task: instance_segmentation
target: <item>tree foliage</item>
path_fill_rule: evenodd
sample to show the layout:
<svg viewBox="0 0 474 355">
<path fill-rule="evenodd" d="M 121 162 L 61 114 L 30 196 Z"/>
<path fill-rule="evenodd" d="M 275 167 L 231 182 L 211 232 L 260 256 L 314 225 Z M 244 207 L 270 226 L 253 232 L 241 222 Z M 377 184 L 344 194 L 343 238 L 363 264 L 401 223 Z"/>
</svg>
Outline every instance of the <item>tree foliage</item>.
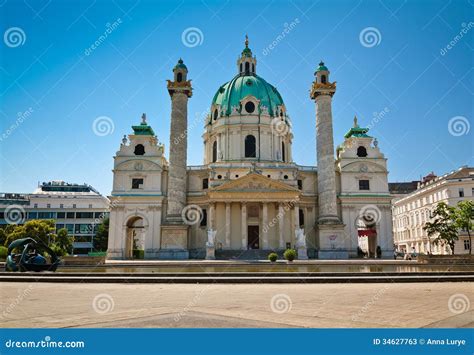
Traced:
<svg viewBox="0 0 474 355">
<path fill-rule="evenodd" d="M 108 246 L 109 226 L 109 219 L 108 217 L 104 219 L 100 225 L 98 225 L 96 234 L 94 238 L 94 249 L 97 251 L 106 251 Z"/>
<path fill-rule="evenodd" d="M 459 201 L 456 207 L 454 213 L 454 223 L 457 228 L 462 231 L 466 232 L 469 238 L 469 254 L 472 254 L 472 245 L 471 232 L 473 228 L 474 218 L 474 201 L 470 200 Z"/>
<path fill-rule="evenodd" d="M 55 234 L 55 220 L 31 220 L 22 225 L 11 225 L 4 229 L 0 233 L 4 233 L 5 240 L 4 244 L 7 248 L 10 243 L 17 239 L 30 238 L 42 242 L 47 245 L 59 255 L 65 255 L 72 252 L 72 248 L 73 238 L 69 236 L 67 230 L 63 228 L 58 231 L 58 234 Z"/>
<path fill-rule="evenodd" d="M 442 244 L 447 244 L 450 248 L 453 255 L 455 243 L 458 239 L 458 232 L 457 227 L 454 221 L 455 219 L 455 208 L 450 206 L 443 202 L 440 202 L 436 207 L 431 216 L 431 221 L 426 223 L 424 227 L 429 237 L 433 236 L 436 238 L 432 241 L 435 245 Z"/>
</svg>

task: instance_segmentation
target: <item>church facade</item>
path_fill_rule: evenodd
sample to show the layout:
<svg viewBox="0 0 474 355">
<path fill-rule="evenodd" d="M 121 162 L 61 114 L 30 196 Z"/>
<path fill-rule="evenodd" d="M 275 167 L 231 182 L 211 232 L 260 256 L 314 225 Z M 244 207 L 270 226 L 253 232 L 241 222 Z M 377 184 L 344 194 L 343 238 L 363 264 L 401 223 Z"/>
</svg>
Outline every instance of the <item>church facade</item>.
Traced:
<svg viewBox="0 0 474 355">
<path fill-rule="evenodd" d="M 356 119 L 334 154 L 332 115 L 332 99 L 336 91 L 336 83 L 330 81 L 330 72 L 322 61 L 317 68 L 309 97 L 316 104 L 316 147 L 308 147 L 307 151 L 317 156 L 317 167 L 300 166 L 294 162 L 292 154 L 293 136 L 290 119 L 282 97 L 276 88 L 257 75 L 257 61 L 247 42 L 237 62 L 237 75 L 217 89 L 204 124 L 204 161 L 202 166 L 187 166 L 187 106 L 193 90 L 186 66 L 180 58 L 173 70 L 173 80 L 168 81 L 167 87 L 171 100 L 171 125 L 169 145 L 169 160 L 164 157 L 164 148 L 143 115 L 141 123 L 132 127 L 133 133 L 124 137 L 114 159 L 108 254 L 109 259 L 133 259 L 134 250 L 143 250 L 145 259 L 233 258 L 298 248 L 298 258 L 344 259 L 365 253 L 370 257 L 392 257 L 393 253 L 390 196 L 388 188 L 386 159 L 379 149 L 377 140 L 368 135 L 368 129 L 359 126 Z"/>
</svg>

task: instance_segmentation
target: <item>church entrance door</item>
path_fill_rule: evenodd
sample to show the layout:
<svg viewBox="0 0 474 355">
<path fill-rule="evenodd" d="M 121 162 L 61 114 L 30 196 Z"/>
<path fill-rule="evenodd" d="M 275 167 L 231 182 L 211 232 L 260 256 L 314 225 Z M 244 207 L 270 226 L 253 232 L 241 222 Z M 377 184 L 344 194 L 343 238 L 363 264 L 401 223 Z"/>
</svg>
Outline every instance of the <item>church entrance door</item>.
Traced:
<svg viewBox="0 0 474 355">
<path fill-rule="evenodd" d="M 248 249 L 259 249 L 259 227 L 258 225 L 256 226 L 248 226 Z"/>
</svg>

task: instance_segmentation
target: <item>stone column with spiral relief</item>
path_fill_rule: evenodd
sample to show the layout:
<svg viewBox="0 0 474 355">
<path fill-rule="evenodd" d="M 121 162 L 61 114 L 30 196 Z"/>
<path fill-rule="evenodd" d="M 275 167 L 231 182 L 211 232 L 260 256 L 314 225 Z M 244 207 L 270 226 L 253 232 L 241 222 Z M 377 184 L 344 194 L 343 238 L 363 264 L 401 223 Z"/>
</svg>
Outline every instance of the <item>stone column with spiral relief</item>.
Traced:
<svg viewBox="0 0 474 355">
<path fill-rule="evenodd" d="M 329 81 L 329 71 L 322 61 L 315 73 L 315 80 L 313 83 L 310 96 L 316 102 L 316 141 L 318 193 L 318 202 L 319 214 L 316 227 L 319 235 L 319 246 L 318 257 L 322 259 L 335 259 L 348 258 L 348 252 L 346 244 L 347 239 L 344 234 L 344 226 L 338 214 L 336 184 L 336 169 L 334 155 L 333 128 L 332 113 L 332 98 L 336 91 L 336 83 Z"/>
<path fill-rule="evenodd" d="M 174 77 L 174 81 L 168 80 L 167 88 L 171 98 L 171 116 L 170 139 L 167 195 L 167 211 L 165 223 L 162 227 L 162 237 L 161 254 L 160 258 L 169 259 L 184 259 L 189 257 L 188 248 L 188 234 L 189 222 L 186 218 L 187 182 L 187 112 L 188 100 L 192 95 L 192 90 L 191 81 L 186 79 L 188 71 L 181 58 L 173 69 Z"/>
</svg>

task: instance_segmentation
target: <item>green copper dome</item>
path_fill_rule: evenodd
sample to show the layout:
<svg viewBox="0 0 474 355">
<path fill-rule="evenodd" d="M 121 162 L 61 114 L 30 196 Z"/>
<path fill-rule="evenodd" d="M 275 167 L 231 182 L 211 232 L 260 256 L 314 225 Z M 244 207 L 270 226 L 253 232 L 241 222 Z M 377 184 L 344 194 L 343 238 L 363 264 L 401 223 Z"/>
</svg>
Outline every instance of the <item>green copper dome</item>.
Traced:
<svg viewBox="0 0 474 355">
<path fill-rule="evenodd" d="M 238 75 L 230 81 L 221 86 L 216 93 L 212 101 L 212 105 L 220 105 L 221 109 L 225 115 L 230 115 L 234 106 L 240 109 L 240 101 L 244 98 L 250 95 L 260 100 L 260 113 L 263 105 L 267 108 L 270 115 L 274 117 L 277 107 L 283 105 L 283 100 L 276 88 L 257 75 Z"/>
<path fill-rule="evenodd" d="M 317 67 L 316 72 L 321 71 L 328 71 L 328 68 L 325 66 L 323 61 L 322 60 L 319 64 L 318 69 Z"/>
<path fill-rule="evenodd" d="M 176 69 L 180 68 L 188 70 L 187 69 L 187 68 L 182 59 L 181 58 L 177 61 L 179 62 L 175 65 L 174 69 Z"/>
</svg>

